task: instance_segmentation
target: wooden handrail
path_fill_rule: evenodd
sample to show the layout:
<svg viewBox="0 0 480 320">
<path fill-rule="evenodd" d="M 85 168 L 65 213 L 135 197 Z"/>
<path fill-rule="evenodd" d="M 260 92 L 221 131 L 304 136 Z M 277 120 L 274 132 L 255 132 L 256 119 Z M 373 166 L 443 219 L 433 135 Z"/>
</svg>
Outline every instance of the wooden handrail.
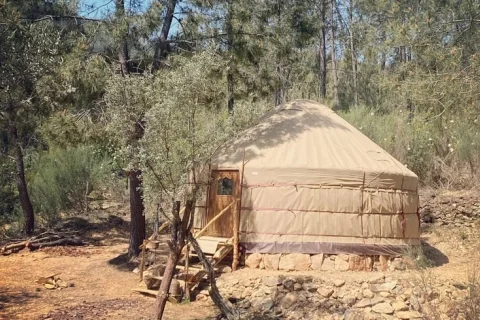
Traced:
<svg viewBox="0 0 480 320">
<path fill-rule="evenodd" d="M 199 237 L 206 232 L 208 227 L 209 227 L 217 220 L 226 212 L 227 212 L 230 207 L 236 203 L 237 199 L 236 199 L 233 201 L 218 214 L 204 226 L 204 228 L 194 235 L 195 239 Z"/>
</svg>

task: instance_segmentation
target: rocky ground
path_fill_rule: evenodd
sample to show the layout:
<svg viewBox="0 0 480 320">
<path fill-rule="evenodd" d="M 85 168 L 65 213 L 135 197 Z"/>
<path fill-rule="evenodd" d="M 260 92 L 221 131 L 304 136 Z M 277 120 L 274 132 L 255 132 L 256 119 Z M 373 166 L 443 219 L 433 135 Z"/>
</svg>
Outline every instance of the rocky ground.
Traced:
<svg viewBox="0 0 480 320">
<path fill-rule="evenodd" d="M 446 282 L 429 279 L 427 274 L 407 272 L 407 274 L 387 274 L 374 272 L 353 278 L 347 273 L 343 275 L 328 274 L 323 276 L 313 275 L 286 275 L 282 274 L 242 279 L 235 277 L 231 279 L 226 275 L 219 283 L 222 293 L 243 313 L 259 319 L 347 319 L 351 320 L 358 319 L 466 319 L 468 312 L 465 300 L 469 293 L 468 285 L 461 282 Z M 204 290 L 197 298 L 201 301 L 208 299 Z"/>
<path fill-rule="evenodd" d="M 423 255 L 415 250 L 406 253 L 408 263 L 402 265 L 400 270 L 392 265 L 396 259 L 389 260 L 389 267 L 382 271 L 375 267 L 370 271 L 347 271 L 344 256 L 326 257 L 332 268 L 322 268 L 323 261 L 318 270 L 288 271 L 243 268 L 238 271 L 223 273 L 218 279 L 218 286 L 225 297 L 248 319 L 480 319 L 480 287 L 477 264 L 480 260 L 478 249 L 480 242 L 480 191 L 443 192 L 428 190 L 422 193 Z M 0 319 L 152 319 L 153 299 L 131 291 L 138 283 L 138 276 L 131 271 L 136 267 L 122 258 L 128 243 L 128 225 L 123 219 L 123 213 L 116 219 L 107 219 L 118 209 L 113 209 L 103 218 L 73 221 L 76 226 L 83 223 L 91 246 L 75 248 L 67 247 L 47 248 L 34 252 L 25 251 L 0 258 Z M 196 291 L 192 303 L 168 304 L 165 319 L 212 319 L 218 312 L 208 294 L 208 287 Z M 75 285 L 64 289 L 48 290 L 37 283 L 37 278 L 58 273 L 65 280 Z M 281 263 L 273 260 L 266 263 Z"/>
<path fill-rule="evenodd" d="M 465 191 L 449 191 L 439 192 L 432 189 L 422 191 L 420 202 L 422 206 L 420 210 L 422 222 L 422 228 L 427 231 L 433 227 L 447 225 L 459 228 L 465 227 L 468 228 L 475 228 L 479 226 L 480 214 L 480 201 L 479 192 L 475 190 Z"/>
</svg>

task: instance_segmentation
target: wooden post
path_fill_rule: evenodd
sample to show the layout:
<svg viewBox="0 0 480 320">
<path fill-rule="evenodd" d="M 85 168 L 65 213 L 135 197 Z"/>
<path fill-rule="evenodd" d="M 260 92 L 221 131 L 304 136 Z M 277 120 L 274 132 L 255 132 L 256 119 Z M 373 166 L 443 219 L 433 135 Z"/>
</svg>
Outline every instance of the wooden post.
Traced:
<svg viewBox="0 0 480 320">
<path fill-rule="evenodd" d="M 241 210 L 241 202 L 243 190 L 243 184 L 245 164 L 245 148 L 243 151 L 242 169 L 240 183 L 240 187 L 239 196 L 236 202 L 233 225 L 233 252 L 232 271 L 236 271 L 239 263 L 239 229 Z"/>
<path fill-rule="evenodd" d="M 238 217 L 239 215 L 239 211 L 237 207 L 239 206 L 239 198 L 238 200 L 237 198 L 236 203 L 234 210 L 233 219 L 233 256 L 232 267 L 232 271 L 236 271 L 238 264 L 238 255 L 239 243 L 238 245 L 239 239 L 239 221 Z"/>
<path fill-rule="evenodd" d="M 190 290 L 189 283 L 190 279 L 189 274 L 189 255 L 190 247 L 188 243 L 187 243 L 186 247 L 185 264 L 185 269 L 186 275 L 184 289 L 185 296 L 185 300 L 190 301 Z"/>
<path fill-rule="evenodd" d="M 145 251 L 146 243 L 147 243 L 144 239 L 142 246 L 141 260 L 140 267 L 140 271 L 139 273 L 140 277 L 140 281 L 144 280 L 143 279 L 143 274 L 145 262 Z"/>
</svg>

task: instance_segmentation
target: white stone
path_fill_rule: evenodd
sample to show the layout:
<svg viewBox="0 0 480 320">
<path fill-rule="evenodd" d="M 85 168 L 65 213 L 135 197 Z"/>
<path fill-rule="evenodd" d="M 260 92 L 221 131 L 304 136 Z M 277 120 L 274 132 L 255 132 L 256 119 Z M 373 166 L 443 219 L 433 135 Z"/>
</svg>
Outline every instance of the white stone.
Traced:
<svg viewBox="0 0 480 320">
<path fill-rule="evenodd" d="M 309 269 L 311 265 L 311 261 L 310 256 L 309 254 L 299 254 L 296 253 L 292 254 L 282 255 L 280 259 L 279 268 L 281 270 L 288 270 L 294 271 L 292 270 L 301 271 L 305 271 Z"/>
<path fill-rule="evenodd" d="M 268 276 L 263 278 L 263 284 L 266 286 L 270 287 L 274 287 L 282 284 L 282 277 L 278 276 Z"/>
<path fill-rule="evenodd" d="M 356 303 L 355 306 L 357 308 L 363 308 L 370 307 L 377 304 L 384 302 L 384 299 L 380 297 L 374 297 L 376 298 L 368 299 L 363 299 Z"/>
<path fill-rule="evenodd" d="M 331 258 L 327 257 L 323 260 L 323 262 L 321 266 L 321 270 L 324 271 L 331 271 L 335 270 L 335 261 L 330 259 Z"/>
<path fill-rule="evenodd" d="M 377 304 L 372 307 L 372 311 L 379 313 L 386 314 L 393 314 L 394 312 L 394 310 L 390 303 L 386 302 L 382 302 Z"/>
<path fill-rule="evenodd" d="M 397 283 L 396 281 L 391 281 L 393 282 L 388 282 L 378 285 L 379 284 L 370 286 L 370 290 L 373 292 L 388 292 L 392 290 L 396 287 Z"/>
<path fill-rule="evenodd" d="M 379 283 L 383 283 L 385 279 L 385 275 L 383 274 L 379 274 L 372 276 L 368 281 L 368 283 L 375 284 Z"/>
<path fill-rule="evenodd" d="M 347 262 L 348 262 L 350 257 L 348 256 L 350 255 L 344 254 L 341 254 L 337 255 L 336 259 L 339 258 Z"/>
<path fill-rule="evenodd" d="M 341 257 L 337 257 L 335 260 L 335 270 L 341 271 L 345 271 L 349 270 L 349 265 L 348 261 L 346 261 L 342 258 Z"/>
<path fill-rule="evenodd" d="M 334 290 L 333 288 L 329 288 L 321 287 L 323 288 L 318 288 L 317 291 L 321 296 L 325 298 L 329 298 L 334 292 Z"/>
<path fill-rule="evenodd" d="M 345 284 L 345 280 L 335 280 L 334 283 L 335 287 L 341 287 Z"/>
<path fill-rule="evenodd" d="M 362 293 L 365 298 L 369 298 L 369 299 L 374 297 L 374 293 L 370 290 L 368 289 L 364 289 Z"/>
<path fill-rule="evenodd" d="M 266 270 L 277 270 L 279 269 L 279 265 L 281 254 L 264 254 L 263 256 L 263 260 L 264 266 Z"/>
<path fill-rule="evenodd" d="M 311 256 L 311 268 L 314 270 L 321 270 L 324 259 L 324 254 L 317 254 Z"/>
<path fill-rule="evenodd" d="M 245 261 L 246 266 L 250 268 L 258 268 L 260 264 L 262 261 L 262 254 L 258 253 L 253 253 L 248 256 Z"/>
<path fill-rule="evenodd" d="M 408 310 L 408 306 L 402 301 L 396 301 L 392 303 L 392 307 L 393 307 L 395 311 L 404 311 Z"/>
</svg>

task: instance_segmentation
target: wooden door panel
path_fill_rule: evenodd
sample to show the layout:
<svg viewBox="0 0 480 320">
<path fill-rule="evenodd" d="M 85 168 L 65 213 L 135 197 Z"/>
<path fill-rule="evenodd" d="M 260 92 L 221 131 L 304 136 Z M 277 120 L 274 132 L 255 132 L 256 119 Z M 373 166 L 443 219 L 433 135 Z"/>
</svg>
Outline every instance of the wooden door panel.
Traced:
<svg viewBox="0 0 480 320">
<path fill-rule="evenodd" d="M 212 173 L 212 181 L 209 190 L 209 207 L 207 211 L 207 223 L 225 208 L 233 201 L 239 197 L 239 171 L 226 171 L 214 170 Z M 233 236 L 233 210 L 236 210 L 236 206 L 232 206 L 216 221 L 208 228 L 206 234 L 213 236 L 225 237 L 229 238 Z"/>
</svg>

